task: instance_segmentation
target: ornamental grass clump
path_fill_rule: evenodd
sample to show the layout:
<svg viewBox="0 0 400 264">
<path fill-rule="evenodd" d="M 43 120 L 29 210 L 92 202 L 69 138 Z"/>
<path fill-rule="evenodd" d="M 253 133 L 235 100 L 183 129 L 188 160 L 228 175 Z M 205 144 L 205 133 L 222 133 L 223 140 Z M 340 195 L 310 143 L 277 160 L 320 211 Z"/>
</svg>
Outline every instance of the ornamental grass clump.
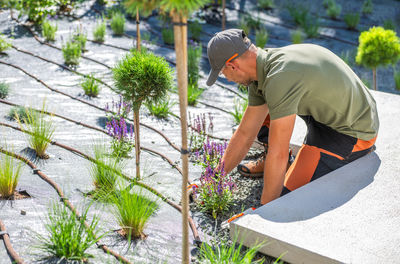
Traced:
<svg viewBox="0 0 400 264">
<path fill-rule="evenodd" d="M 102 21 L 97 23 L 94 28 L 93 31 L 93 37 L 95 42 L 103 43 L 105 41 L 106 25 L 105 21 L 103 19 Z"/>
<path fill-rule="evenodd" d="M 165 44 L 172 45 L 174 44 L 174 34 L 173 29 L 172 29 L 168 27 L 169 28 L 163 28 L 161 32 L 162 36 L 162 39 Z"/>
<path fill-rule="evenodd" d="M 124 34 L 125 30 L 125 18 L 124 14 L 119 11 L 112 13 L 111 23 L 110 21 L 110 26 L 115 35 L 120 36 L 121 36 Z"/>
<path fill-rule="evenodd" d="M 336 3 L 336 1 L 332 0 L 334 1 L 330 1 L 327 7 L 326 12 L 329 17 L 333 19 L 337 19 L 340 15 L 342 9 L 341 5 Z"/>
<path fill-rule="evenodd" d="M 243 30 L 248 37 L 250 34 L 251 28 L 248 24 L 245 18 L 246 17 L 241 17 L 239 21 L 237 26 L 238 28 Z"/>
<path fill-rule="evenodd" d="M 197 84 L 188 83 L 187 91 L 188 99 L 188 105 L 193 106 L 195 106 L 196 105 L 199 98 L 202 94 L 204 91 L 204 89 L 198 87 Z"/>
<path fill-rule="evenodd" d="M 192 20 L 194 21 L 189 21 L 188 26 L 188 31 L 189 29 L 191 39 L 195 41 L 200 41 L 200 37 L 202 29 L 202 27 L 201 23 L 197 20 Z"/>
<path fill-rule="evenodd" d="M 113 70 L 113 75 L 115 82 L 115 92 L 123 96 L 124 100 L 129 101 L 132 106 L 134 114 L 134 120 L 136 168 L 136 177 L 140 179 L 140 145 L 139 128 L 140 124 L 139 119 L 139 110 L 142 104 L 146 102 L 156 102 L 165 97 L 168 91 L 171 89 L 173 81 L 173 72 L 169 65 L 164 58 L 157 56 L 151 52 L 134 50 L 119 62 Z"/>
<path fill-rule="evenodd" d="M 261 28 L 261 29 L 256 30 L 256 34 L 255 43 L 257 47 L 264 48 L 268 41 L 268 33 L 266 29 L 265 28 Z"/>
<path fill-rule="evenodd" d="M 99 93 L 100 89 L 99 83 L 98 82 L 94 76 L 93 72 L 92 74 L 89 75 L 84 77 L 81 83 L 81 86 L 84 91 L 85 95 L 92 97 L 97 97 Z"/>
<path fill-rule="evenodd" d="M 54 41 L 55 39 L 55 33 L 57 32 L 58 26 L 55 24 L 50 23 L 50 21 L 46 20 L 45 19 L 41 26 L 42 28 L 42 35 L 45 39 L 47 41 Z"/>
<path fill-rule="evenodd" d="M 57 258 L 72 261 L 87 262 L 89 258 L 93 258 L 94 256 L 86 252 L 88 249 L 101 239 L 104 235 L 100 235 L 97 227 L 99 219 L 96 215 L 91 220 L 88 227 L 85 227 L 85 223 L 88 219 L 88 215 L 89 207 L 85 209 L 79 219 L 65 205 L 58 202 L 53 202 L 49 210 L 45 223 L 46 235 L 36 234 L 36 237 L 39 243 L 36 248 L 40 250 L 40 256 L 46 255 L 43 259 Z"/>
<path fill-rule="evenodd" d="M 156 200 L 153 199 L 149 196 L 144 194 L 143 189 L 131 189 L 129 185 L 128 187 L 122 188 L 118 191 L 118 194 L 112 197 L 112 201 L 114 209 L 114 213 L 121 228 L 122 235 L 129 239 L 143 239 L 147 236 L 144 233 L 144 229 L 148 221 L 158 208 L 158 204 Z"/>
<path fill-rule="evenodd" d="M 0 199 L 5 199 L 9 198 L 13 196 L 18 183 L 21 172 L 22 166 L 22 162 L 16 162 L 14 158 L 8 155 L 2 155 L 0 158 Z"/>
<path fill-rule="evenodd" d="M 145 105 L 149 112 L 154 116 L 158 118 L 164 119 L 168 118 L 169 115 L 173 114 L 171 110 L 171 109 L 175 104 L 176 106 L 176 102 L 172 101 L 168 96 L 165 98 L 163 98 L 156 102 L 146 102 Z"/>
<path fill-rule="evenodd" d="M 366 31 L 361 33 L 359 39 L 359 45 L 356 58 L 357 63 L 372 69 L 373 75 L 374 89 L 377 90 L 376 77 L 376 68 L 380 66 L 385 66 L 390 64 L 395 65 L 400 58 L 400 40 L 397 36 L 395 31 L 390 30 L 386 30 L 381 27 L 373 27 Z"/>
<path fill-rule="evenodd" d="M 68 40 L 65 45 L 62 46 L 62 50 L 65 64 L 68 65 L 77 65 L 79 64 L 79 60 L 81 56 L 81 47 L 79 43 L 72 40 Z"/>
<path fill-rule="evenodd" d="M 246 99 L 242 100 L 238 99 L 239 100 L 235 99 L 234 102 L 234 111 L 229 113 L 234 117 L 235 124 L 240 124 L 241 121 L 245 111 L 248 105 L 248 100 Z"/>
<path fill-rule="evenodd" d="M 26 114 L 25 125 L 25 129 L 28 133 L 28 142 L 30 147 L 36 151 L 37 157 L 44 159 L 48 159 L 49 157 L 46 153 L 46 151 L 51 141 L 52 141 L 55 130 L 55 126 L 51 118 L 46 120 L 45 109 L 45 105 L 44 103 L 41 112 L 34 111 L 36 110 L 26 108 Z M 19 116 L 17 116 L 17 120 L 21 127 L 23 122 Z"/>
<path fill-rule="evenodd" d="M 296 25 L 298 25 L 303 29 L 305 34 L 310 38 L 316 37 L 318 36 L 319 22 L 317 17 L 310 15 L 309 10 L 309 8 L 302 5 L 298 5 L 296 6 L 290 6 L 289 5 L 288 10 L 294 21 Z"/>
<path fill-rule="evenodd" d="M 356 30 L 357 27 L 359 23 L 360 19 L 360 14 L 358 13 L 348 13 L 344 15 L 344 20 L 346 24 L 348 29 L 352 30 Z"/>
<path fill-rule="evenodd" d="M 298 44 L 303 43 L 304 39 L 304 38 L 302 30 L 298 29 L 291 32 L 291 39 L 293 44 Z"/>
<path fill-rule="evenodd" d="M 366 15 L 371 14 L 373 10 L 373 5 L 372 0 L 366 0 L 363 2 L 362 9 L 362 13 Z"/>
<path fill-rule="evenodd" d="M 10 110 L 8 114 L 8 118 L 11 120 L 13 120 L 17 121 L 19 117 L 19 121 L 22 123 L 24 123 L 28 116 L 28 111 L 29 111 L 34 114 L 36 114 L 36 112 L 32 111 L 28 108 L 21 106 L 13 106 Z"/>
<path fill-rule="evenodd" d="M 7 97 L 9 93 L 9 85 L 5 82 L 0 82 L 0 98 L 3 99 Z"/>
<path fill-rule="evenodd" d="M 200 76 L 199 74 L 200 68 L 200 64 L 202 53 L 202 46 L 195 43 L 192 40 L 188 46 L 188 55 L 187 53 L 188 59 L 188 81 L 189 85 L 199 86 L 198 85 L 198 80 Z"/>
<path fill-rule="evenodd" d="M 87 34 L 82 28 L 83 27 L 78 27 L 73 34 L 72 38 L 74 42 L 76 42 L 78 43 L 80 47 L 82 52 L 84 52 L 86 50 Z"/>
<path fill-rule="evenodd" d="M 226 175 L 223 164 L 221 164 L 221 160 L 228 143 L 218 143 L 207 140 L 202 149 L 195 152 L 197 163 L 203 167 L 203 171 L 200 178 L 200 183 L 192 187 L 194 197 L 201 210 L 211 214 L 214 218 L 223 213 L 229 211 L 229 207 L 233 202 L 233 191 L 236 186 L 230 176 Z"/>
<path fill-rule="evenodd" d="M 11 47 L 11 43 L 8 42 L 5 37 L 1 34 L 0 35 L 0 53 L 4 53 L 4 51 L 5 51 Z"/>
<path fill-rule="evenodd" d="M 205 142 L 209 139 L 208 135 L 213 133 L 213 129 L 214 127 L 213 122 L 213 118 L 211 114 L 212 113 L 208 113 L 208 122 L 206 117 L 205 113 L 194 116 L 192 116 L 189 112 L 189 149 L 193 152 L 200 150 L 203 146 Z"/>
</svg>

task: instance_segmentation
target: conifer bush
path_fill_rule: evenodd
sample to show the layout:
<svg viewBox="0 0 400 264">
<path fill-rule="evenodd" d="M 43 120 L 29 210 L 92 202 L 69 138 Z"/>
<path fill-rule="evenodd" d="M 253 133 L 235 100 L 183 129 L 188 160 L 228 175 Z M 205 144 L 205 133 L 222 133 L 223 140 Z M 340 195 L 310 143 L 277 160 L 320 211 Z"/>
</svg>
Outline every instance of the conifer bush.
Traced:
<svg viewBox="0 0 400 264">
<path fill-rule="evenodd" d="M 373 27 L 366 31 L 361 33 L 359 39 L 359 45 L 356 58 L 356 62 L 364 66 L 372 69 L 373 71 L 374 89 L 377 90 L 376 79 L 376 68 L 380 66 L 395 65 L 400 58 L 400 40 L 397 36 L 395 31 L 390 30 L 386 30 L 381 27 Z"/>
<path fill-rule="evenodd" d="M 55 33 L 57 32 L 58 26 L 54 24 L 53 24 L 49 21 L 48 20 L 44 20 L 41 26 L 42 26 L 42 35 L 45 39 L 47 41 L 54 41 L 55 39 Z"/>
<path fill-rule="evenodd" d="M 135 50 L 119 61 L 113 71 L 113 75 L 115 82 L 115 92 L 123 96 L 124 100 L 131 103 L 134 113 L 134 117 L 136 161 L 136 174 L 137 178 L 140 178 L 139 157 L 140 150 L 139 131 L 139 109 L 144 102 L 156 102 L 166 96 L 167 92 L 171 89 L 173 81 L 173 72 L 169 65 L 164 58 L 157 56 L 150 52 L 144 51 L 142 52 Z"/>
<path fill-rule="evenodd" d="M 0 82 L 0 98 L 3 99 L 7 97 L 9 93 L 9 85 L 5 82 Z"/>
</svg>

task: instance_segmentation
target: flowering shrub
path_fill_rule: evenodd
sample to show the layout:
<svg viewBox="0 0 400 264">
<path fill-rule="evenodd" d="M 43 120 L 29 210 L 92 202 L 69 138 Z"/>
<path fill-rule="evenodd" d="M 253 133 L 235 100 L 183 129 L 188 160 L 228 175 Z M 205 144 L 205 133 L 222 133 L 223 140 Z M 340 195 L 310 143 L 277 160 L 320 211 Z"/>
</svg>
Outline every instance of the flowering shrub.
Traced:
<svg viewBox="0 0 400 264">
<path fill-rule="evenodd" d="M 235 185 L 231 177 L 225 174 L 223 165 L 219 166 L 220 163 L 225 150 L 227 146 L 227 143 L 218 143 L 207 140 L 201 151 L 196 151 L 196 157 L 198 164 L 202 166 L 204 170 L 200 178 L 200 184 L 192 186 L 194 196 L 203 211 L 210 212 L 215 219 L 218 214 L 228 210 L 233 201 L 233 197 L 232 192 L 236 186 Z"/>
<path fill-rule="evenodd" d="M 213 129 L 213 118 L 210 112 L 208 115 L 209 119 L 209 123 L 207 126 L 206 118 L 206 114 L 202 114 L 194 116 L 192 120 L 192 117 L 190 113 L 189 114 L 189 129 L 190 127 L 189 134 L 189 147 L 191 151 L 196 151 L 202 148 L 204 143 L 208 138 L 207 132 L 212 133 Z"/>
</svg>

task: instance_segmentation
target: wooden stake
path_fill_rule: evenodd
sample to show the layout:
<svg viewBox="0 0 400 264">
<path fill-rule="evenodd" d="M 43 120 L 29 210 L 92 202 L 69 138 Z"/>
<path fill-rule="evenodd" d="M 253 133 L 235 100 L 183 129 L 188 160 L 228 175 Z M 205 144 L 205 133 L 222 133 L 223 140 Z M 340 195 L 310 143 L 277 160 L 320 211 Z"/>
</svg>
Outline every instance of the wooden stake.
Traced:
<svg viewBox="0 0 400 264">
<path fill-rule="evenodd" d="M 182 176 L 182 249 L 182 263 L 188 264 L 190 259 L 189 244 L 189 227 L 187 221 L 189 213 L 188 198 L 187 186 L 188 178 L 188 153 L 186 152 L 188 148 L 187 139 L 187 82 L 187 32 L 186 26 L 182 26 L 182 23 L 186 23 L 186 18 L 182 18 L 176 12 L 172 16 L 173 22 L 178 24 L 174 24 L 174 34 L 176 58 L 179 99 L 181 122 L 182 146 L 183 153 L 181 154 L 183 175 Z"/>
<path fill-rule="evenodd" d="M 137 50 L 140 51 L 141 51 L 141 43 L 140 28 L 140 24 L 139 11 L 137 7 L 136 14 L 136 22 L 137 38 L 136 42 Z"/>
<path fill-rule="evenodd" d="M 140 180 L 140 139 L 139 128 L 140 124 L 139 119 L 139 109 L 135 109 L 133 112 L 134 118 L 134 124 L 135 142 L 135 149 L 136 167 L 136 179 L 139 180 Z"/>
</svg>

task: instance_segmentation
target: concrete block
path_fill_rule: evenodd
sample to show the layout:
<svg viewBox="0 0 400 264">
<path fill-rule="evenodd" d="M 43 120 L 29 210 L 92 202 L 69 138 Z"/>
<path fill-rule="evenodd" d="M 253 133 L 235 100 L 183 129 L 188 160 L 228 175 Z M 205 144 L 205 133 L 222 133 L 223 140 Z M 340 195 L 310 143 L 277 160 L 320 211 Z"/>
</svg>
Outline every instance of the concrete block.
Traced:
<svg viewBox="0 0 400 264">
<path fill-rule="evenodd" d="M 243 239 L 245 246 L 252 246 L 256 241 L 266 241 L 268 244 L 259 250 L 266 254 L 277 257 L 284 253 L 283 260 L 293 263 L 400 263 L 400 190 L 400 145 L 397 141 L 400 137 L 400 96 L 378 92 L 374 92 L 374 96 L 377 102 L 380 119 L 380 131 L 376 144 L 377 150 L 290 193 L 263 206 L 231 223 L 231 236 L 239 235 L 239 239 Z M 299 138 L 298 134 L 291 138 Z"/>
</svg>

